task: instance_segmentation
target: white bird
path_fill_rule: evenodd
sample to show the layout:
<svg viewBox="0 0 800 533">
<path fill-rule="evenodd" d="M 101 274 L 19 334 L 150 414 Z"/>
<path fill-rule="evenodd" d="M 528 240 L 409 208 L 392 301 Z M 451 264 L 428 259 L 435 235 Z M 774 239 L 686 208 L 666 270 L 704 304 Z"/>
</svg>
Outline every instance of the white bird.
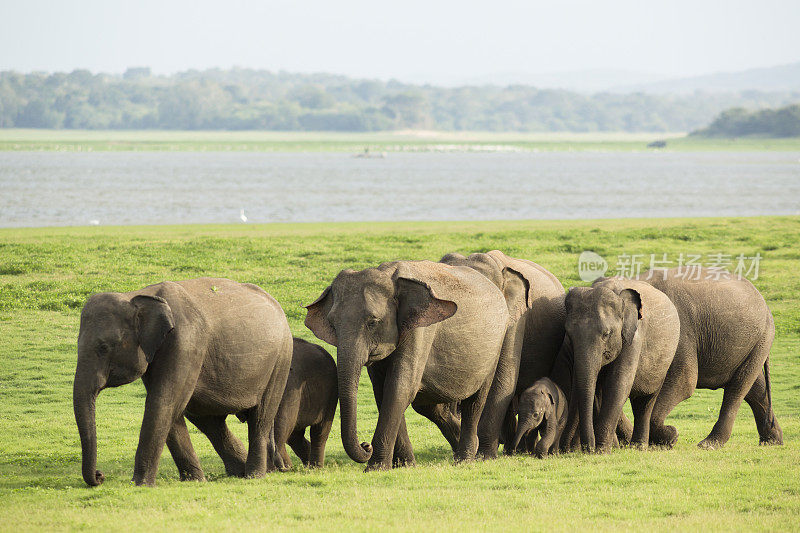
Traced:
<svg viewBox="0 0 800 533">
<path fill-rule="evenodd" d="M 100 224 L 99 220 L 95 219 L 93 219 L 89 221 L 90 226 L 91 225 L 98 225 Z"/>
<path fill-rule="evenodd" d="M 241 208 L 239 217 L 242 222 L 245 223 L 246 223 L 248 219 L 245 214 L 243 208 L 242 210 Z"/>
</svg>

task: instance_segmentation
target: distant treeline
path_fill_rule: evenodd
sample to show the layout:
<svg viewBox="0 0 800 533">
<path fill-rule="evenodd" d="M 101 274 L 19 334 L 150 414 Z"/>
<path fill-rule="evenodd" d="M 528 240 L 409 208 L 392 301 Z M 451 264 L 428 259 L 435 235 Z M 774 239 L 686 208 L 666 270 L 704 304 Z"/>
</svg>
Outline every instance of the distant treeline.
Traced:
<svg viewBox="0 0 800 533">
<path fill-rule="evenodd" d="M 0 72 L 0 127 L 91 129 L 270 130 L 363 131 L 412 129 L 501 131 L 691 131 L 709 123 L 718 112 L 735 106 L 752 108 L 775 107 L 800 100 L 800 92 L 695 93 L 691 95 L 610 94 L 585 95 L 564 90 L 543 90 L 528 86 L 474 86 L 447 88 L 358 79 L 326 74 L 297 74 L 245 69 L 188 71 L 168 76 L 153 76 L 148 68 L 130 68 L 121 76 L 78 70 L 68 73 L 32 73 Z"/>
<path fill-rule="evenodd" d="M 777 109 L 764 109 L 750 112 L 742 108 L 734 108 L 722 112 L 707 128 L 693 132 L 693 135 L 717 137 L 765 136 L 778 137 L 791 137 L 800 136 L 800 105 L 796 104 Z"/>
</svg>

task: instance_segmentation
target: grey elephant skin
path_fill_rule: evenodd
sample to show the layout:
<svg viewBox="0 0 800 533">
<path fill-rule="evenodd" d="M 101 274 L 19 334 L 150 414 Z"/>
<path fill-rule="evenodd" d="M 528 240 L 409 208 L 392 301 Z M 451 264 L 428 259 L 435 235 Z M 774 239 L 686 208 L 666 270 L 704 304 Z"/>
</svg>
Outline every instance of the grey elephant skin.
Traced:
<svg viewBox="0 0 800 533">
<path fill-rule="evenodd" d="M 639 278 L 665 293 L 676 306 L 680 319 L 680 339 L 675 357 L 654 408 L 651 423 L 650 440 L 655 444 L 671 446 L 676 442 L 678 433 L 674 426 L 664 426 L 664 420 L 677 404 L 691 396 L 695 388 L 725 389 L 718 420 L 708 436 L 697 445 L 703 448 L 720 448 L 727 442 L 732 432 L 735 417 L 743 399 L 750 405 L 754 416 L 761 444 L 783 444 L 783 435 L 772 408 L 769 355 L 775 332 L 773 317 L 762 295 L 748 280 L 724 273 L 701 269 L 685 269 L 644 272 Z"/>
<path fill-rule="evenodd" d="M 521 441 L 525 438 L 527 451 L 533 453 L 539 458 L 552 454 L 558 453 L 561 436 L 567 423 L 568 409 L 566 396 L 559 386 L 549 378 L 545 377 L 538 380 L 530 387 L 520 394 L 517 407 L 518 417 L 518 422 L 514 439 L 511 448 L 517 450 Z"/>
<path fill-rule="evenodd" d="M 128 293 L 109 292 L 92 295 L 82 309 L 78 342 L 78 358 L 73 391 L 74 410 L 82 447 L 82 474 L 86 483 L 95 486 L 103 482 L 104 476 L 96 467 L 95 401 L 100 390 L 129 383 L 141 377 L 147 391 L 142 425 L 135 460 L 133 482 L 137 485 L 153 485 L 165 442 L 172 455 L 182 480 L 204 480 L 204 474 L 189 438 L 184 415 L 208 437 L 225 464 L 226 472 L 231 475 L 256 477 L 263 476 L 272 462 L 267 460 L 270 433 L 290 368 L 292 349 L 292 339 L 287 320 L 279 304 L 259 287 L 225 279 L 202 278 L 184 281 L 159 283 Z M 248 450 L 231 434 L 225 422 L 227 414 L 237 414 L 248 422 Z"/>
<path fill-rule="evenodd" d="M 543 267 L 531 261 L 510 257 L 497 249 L 486 253 L 476 253 L 466 257 L 457 253 L 446 254 L 440 261 L 447 264 L 472 268 L 491 280 L 503 292 L 511 319 L 506 331 L 503 346 L 491 389 L 479 425 L 479 454 L 486 458 L 496 457 L 500 440 L 505 443 L 505 452 L 511 454 L 515 425 L 512 400 L 539 379 L 549 375 L 564 338 L 564 288 L 558 279 Z M 449 442 L 453 440 L 447 429 L 457 426 L 457 420 L 451 421 L 453 409 L 449 408 L 435 413 L 423 413 L 439 425 Z"/>
<path fill-rule="evenodd" d="M 641 281 L 611 278 L 595 282 L 591 287 L 572 287 L 566 297 L 565 348 L 573 353 L 573 372 L 568 425 L 573 428 L 579 419 L 581 446 L 586 451 L 608 451 L 614 444 L 614 430 L 618 424 L 625 401 L 630 399 L 634 417 L 632 444 L 646 449 L 649 443 L 650 419 L 658 395 L 674 357 L 679 338 L 680 322 L 676 308 L 664 293 Z M 600 399 L 599 412 L 596 421 L 593 413 L 596 391 Z"/>
<path fill-rule="evenodd" d="M 307 309 L 306 324 L 317 337 L 337 347 L 338 378 L 343 444 L 348 455 L 357 462 L 368 462 L 366 470 L 385 469 L 415 461 L 405 424 L 404 412 L 413 401 L 416 406 L 461 402 L 462 425 L 454 457 L 457 461 L 473 459 L 477 451 L 477 426 L 493 379 L 509 318 L 506 302 L 502 293 L 491 281 L 471 268 L 457 267 L 426 261 L 397 261 L 359 271 L 343 270 Z M 380 414 L 371 445 L 360 445 L 357 438 L 356 401 L 360 371 L 366 364 Z"/>
<path fill-rule="evenodd" d="M 286 449 L 287 442 L 306 467 L 322 467 L 324 463 L 326 443 L 332 426 L 338 401 L 337 369 L 334 360 L 328 352 L 320 346 L 294 337 L 291 367 L 274 425 L 276 452 L 276 464 L 281 471 L 292 469 L 292 463 Z M 310 442 L 305 436 L 306 428 L 309 428 Z"/>
</svg>

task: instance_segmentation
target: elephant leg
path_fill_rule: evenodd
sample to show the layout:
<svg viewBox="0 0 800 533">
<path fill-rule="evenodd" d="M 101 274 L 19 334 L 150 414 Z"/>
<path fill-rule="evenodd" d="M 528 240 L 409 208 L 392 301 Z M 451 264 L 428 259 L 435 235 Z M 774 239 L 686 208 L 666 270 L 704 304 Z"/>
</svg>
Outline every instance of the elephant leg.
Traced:
<svg viewBox="0 0 800 533">
<path fill-rule="evenodd" d="M 664 424 L 667 416 L 679 403 L 691 397 L 695 389 L 698 377 L 697 358 L 697 351 L 695 346 L 682 343 L 678 346 L 673 362 L 668 371 L 657 398 L 652 412 L 650 426 L 650 445 L 672 448 L 677 441 L 679 431 L 673 426 Z"/>
<path fill-rule="evenodd" d="M 545 426 L 542 432 L 540 429 L 540 438 L 533 450 L 534 453 L 537 458 L 542 458 L 550 453 L 552 447 L 555 442 L 556 434 L 557 430 L 555 422 L 545 421 Z"/>
<path fill-rule="evenodd" d="M 327 440 L 332 427 L 333 419 L 311 426 L 310 431 L 311 442 L 310 453 L 307 466 L 320 468 L 324 466 L 325 450 Z"/>
<path fill-rule="evenodd" d="M 245 477 L 256 478 L 262 477 L 275 468 L 274 462 L 270 460 L 269 452 L 274 446 L 274 423 L 282 398 L 289 371 L 289 365 L 284 368 L 274 368 L 261 399 L 260 403 L 248 412 L 248 452 L 245 464 Z"/>
<path fill-rule="evenodd" d="M 229 429 L 226 423 L 225 416 L 202 416 L 192 415 L 187 413 L 186 417 L 208 438 L 215 450 L 222 460 L 225 468 L 226 474 L 230 476 L 243 477 L 245 473 L 245 463 L 247 455 L 247 451 L 244 445 Z"/>
<path fill-rule="evenodd" d="M 164 358 L 151 364 L 152 373 L 145 383 L 147 391 L 144 414 L 135 459 L 133 481 L 135 485 L 154 486 L 158 468 L 158 464 L 169 434 L 178 418 L 182 416 L 193 392 L 200 370 L 199 368 L 189 370 L 177 364 L 174 359 Z M 183 387 L 177 387 L 175 383 L 182 383 Z"/>
<path fill-rule="evenodd" d="M 658 391 L 650 395 L 636 397 L 630 399 L 634 417 L 633 435 L 630 443 L 634 446 L 641 449 L 646 449 L 649 443 L 650 423 L 652 412 L 658 395 Z"/>
<path fill-rule="evenodd" d="M 759 375 L 748 393 L 745 397 L 745 400 L 752 409 L 760 439 L 761 445 L 779 445 L 783 444 L 783 439 L 782 430 L 776 418 L 772 409 L 771 400 L 767 395 L 765 374 L 763 370 Z"/>
<path fill-rule="evenodd" d="M 568 452 L 577 451 L 580 447 L 580 434 L 578 430 L 579 422 L 579 418 L 576 399 L 570 399 L 569 406 L 569 410 L 570 412 L 564 429 L 561 435 L 560 446 L 561 451 Z"/>
<path fill-rule="evenodd" d="M 392 461 L 393 466 L 397 467 L 404 466 L 413 466 L 415 463 L 415 459 L 412 446 L 408 435 L 404 415 L 398 430 L 398 432 L 394 447 Z M 368 374 L 373 386 L 373 391 L 377 407 L 380 413 L 384 391 L 384 386 L 388 365 L 385 361 L 378 363 L 368 367 Z"/>
<path fill-rule="evenodd" d="M 503 343 L 495 373 L 482 412 L 478 427 L 478 437 L 479 441 L 478 454 L 485 459 L 497 458 L 500 438 L 504 419 L 516 389 L 519 372 L 522 340 L 524 333 L 524 323 L 521 327 L 514 327 L 509 329 Z"/>
<path fill-rule="evenodd" d="M 504 455 L 512 455 L 517 452 L 512 447 L 516 430 L 517 419 L 516 418 L 516 412 L 513 406 L 513 399 L 511 404 L 507 410 L 504 418 L 502 431 L 501 434 L 504 448 L 503 449 Z"/>
<path fill-rule="evenodd" d="M 308 466 L 311 453 L 311 444 L 305 436 L 305 427 L 304 429 L 293 431 L 289 436 L 287 442 L 296 455 L 300 458 L 303 465 Z M 291 461 L 288 461 L 289 465 L 291 469 Z M 286 456 L 288 459 L 288 452 Z"/>
<path fill-rule="evenodd" d="M 753 386 L 761 372 L 767 357 L 772 338 L 762 339 L 753 349 L 749 355 L 736 371 L 724 388 L 723 399 L 719 417 L 712 430 L 708 436 L 697 445 L 701 448 L 710 449 L 717 449 L 723 447 L 731 435 L 735 418 L 742 401 Z"/>
<path fill-rule="evenodd" d="M 415 357 L 407 357 L 392 361 L 383 381 L 382 396 L 380 403 L 378 420 L 372 442 L 373 452 L 368 462 L 366 470 L 388 469 L 406 463 L 398 463 L 398 460 L 404 460 L 403 456 L 395 456 L 396 449 L 405 455 L 409 452 L 413 455 L 408 441 L 408 450 L 403 449 L 405 443 L 408 439 L 404 414 L 420 387 L 425 361 Z"/>
<path fill-rule="evenodd" d="M 475 394 L 461 402 L 462 416 L 461 433 L 457 449 L 454 455 L 455 462 L 461 462 L 475 459 L 478 447 L 478 426 L 481 416 L 494 376 L 490 376 Z"/>
<path fill-rule="evenodd" d="M 620 445 L 625 446 L 631 443 L 633 436 L 633 425 L 623 411 L 620 416 L 616 430 L 616 434 Z"/>
<path fill-rule="evenodd" d="M 191 480 L 196 481 L 205 481 L 205 477 L 198 458 L 192 445 L 186 424 L 183 416 L 180 416 L 173 425 L 167 437 L 166 444 L 172 456 L 178 470 L 181 481 Z"/>
<path fill-rule="evenodd" d="M 412 407 L 416 412 L 430 420 L 437 426 L 450 445 L 452 450 L 455 451 L 457 447 L 460 435 L 461 425 L 460 419 L 456 418 L 448 404 L 432 404 L 422 405 L 412 402 Z"/>
<path fill-rule="evenodd" d="M 638 357 L 631 353 L 624 352 L 611 364 L 597 385 L 601 385 L 602 395 L 602 402 L 600 406 L 599 414 L 594 425 L 597 451 L 601 453 L 610 451 L 616 438 L 615 430 L 618 423 L 623 406 L 629 395 L 635 378 Z"/>
<path fill-rule="evenodd" d="M 284 391 L 284 395 L 274 422 L 274 443 L 276 451 L 276 467 L 282 471 L 286 471 L 292 468 L 291 460 L 286 449 L 286 444 L 290 439 L 295 429 L 295 424 L 298 418 L 300 402 L 300 397 L 299 391 Z M 302 456 L 293 448 L 305 465 L 307 461 L 307 457 Z"/>
</svg>

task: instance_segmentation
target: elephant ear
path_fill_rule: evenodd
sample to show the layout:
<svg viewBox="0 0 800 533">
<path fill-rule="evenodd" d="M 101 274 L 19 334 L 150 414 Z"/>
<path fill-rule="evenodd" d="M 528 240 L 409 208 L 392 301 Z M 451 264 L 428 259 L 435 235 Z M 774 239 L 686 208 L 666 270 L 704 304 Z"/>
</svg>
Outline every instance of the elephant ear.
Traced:
<svg viewBox="0 0 800 533">
<path fill-rule="evenodd" d="M 321 295 L 312 303 L 305 307 L 307 310 L 307 315 L 305 319 L 305 324 L 314 334 L 318 338 L 334 346 L 338 346 L 338 340 L 336 336 L 335 330 L 327 318 L 327 316 L 333 304 L 333 298 L 330 292 L 331 287 L 327 286 L 323 291 Z"/>
<path fill-rule="evenodd" d="M 565 310 L 568 316 L 576 302 L 580 301 L 584 294 L 588 288 L 586 287 L 578 287 L 574 286 L 569 288 L 564 300 Z"/>
<path fill-rule="evenodd" d="M 623 315 L 622 336 L 624 341 L 629 344 L 632 343 L 634 336 L 638 326 L 638 322 L 642 317 L 642 305 L 640 293 L 633 289 L 623 289 L 619 294 L 623 302 Z"/>
<path fill-rule="evenodd" d="M 517 320 L 524 314 L 526 310 L 531 308 L 533 303 L 533 293 L 530 280 L 521 272 L 511 267 L 504 267 L 502 271 L 503 277 L 503 290 L 504 296 L 508 305 L 509 313 L 512 320 Z"/>
<path fill-rule="evenodd" d="M 555 399 L 551 390 L 547 390 L 546 392 L 550 405 L 554 407 L 555 405 Z"/>
<path fill-rule="evenodd" d="M 442 321 L 454 315 L 457 309 L 456 302 L 437 298 L 429 284 L 399 269 L 395 275 L 395 283 L 398 306 L 397 313 L 398 339 L 403 339 L 413 328 L 426 327 Z"/>
<path fill-rule="evenodd" d="M 139 345 L 145 354 L 147 362 L 150 363 L 163 343 L 168 333 L 174 329 L 174 319 L 172 311 L 167 301 L 163 297 L 146 295 L 137 295 L 130 301 L 136 309 L 136 332 Z"/>
</svg>

